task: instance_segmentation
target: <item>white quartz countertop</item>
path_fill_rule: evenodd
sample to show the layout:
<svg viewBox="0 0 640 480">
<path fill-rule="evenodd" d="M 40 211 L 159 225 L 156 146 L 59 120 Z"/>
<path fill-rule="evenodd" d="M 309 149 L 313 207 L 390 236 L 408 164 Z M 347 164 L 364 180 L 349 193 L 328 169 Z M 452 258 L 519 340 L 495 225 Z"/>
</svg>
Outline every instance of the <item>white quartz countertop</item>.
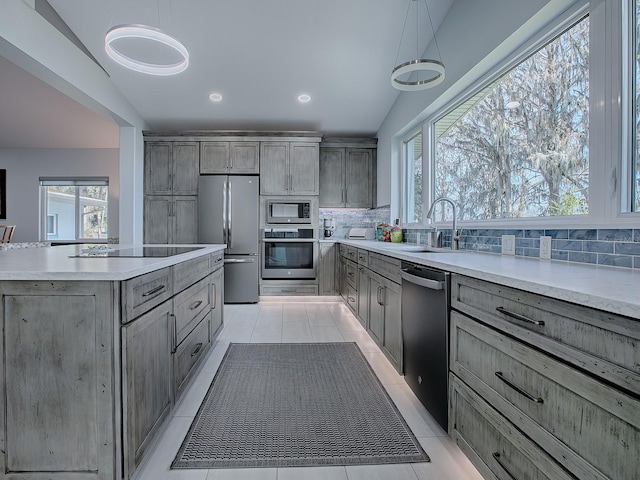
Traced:
<svg viewBox="0 0 640 480">
<path fill-rule="evenodd" d="M 37 248 L 19 248 L 0 251 L 0 280 L 125 280 L 194 258 L 226 249 L 226 245 L 208 245 L 162 245 L 172 247 L 204 247 L 193 251 L 167 257 L 148 257 L 144 258 L 120 257 L 75 258 L 71 256 L 80 254 L 89 245 L 73 245 Z M 116 249 L 129 249 L 143 245 L 104 245 Z M 161 245 L 145 245 L 149 247 L 157 247 Z"/>
<path fill-rule="evenodd" d="M 493 282 L 499 284 L 614 313 L 640 319 L 640 271 L 626 268 L 590 265 L 532 258 L 482 253 L 463 250 L 455 252 L 448 249 L 438 249 L 438 253 L 417 252 L 414 244 L 371 241 L 359 241 L 340 239 L 338 242 L 386 255 L 418 264 Z"/>
</svg>

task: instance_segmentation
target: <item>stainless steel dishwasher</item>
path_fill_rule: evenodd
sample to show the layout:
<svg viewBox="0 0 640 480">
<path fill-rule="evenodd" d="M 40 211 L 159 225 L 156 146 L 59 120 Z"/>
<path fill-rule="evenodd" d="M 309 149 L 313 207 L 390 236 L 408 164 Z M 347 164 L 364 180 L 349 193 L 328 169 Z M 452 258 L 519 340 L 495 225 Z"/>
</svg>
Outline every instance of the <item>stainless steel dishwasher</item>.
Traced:
<svg viewBox="0 0 640 480">
<path fill-rule="evenodd" d="M 405 380 L 421 402 L 438 423 L 446 430 L 448 421 L 448 359 L 449 295 L 450 277 L 449 273 L 403 262 L 401 270 L 402 284 L 402 318 L 403 356 Z"/>
</svg>

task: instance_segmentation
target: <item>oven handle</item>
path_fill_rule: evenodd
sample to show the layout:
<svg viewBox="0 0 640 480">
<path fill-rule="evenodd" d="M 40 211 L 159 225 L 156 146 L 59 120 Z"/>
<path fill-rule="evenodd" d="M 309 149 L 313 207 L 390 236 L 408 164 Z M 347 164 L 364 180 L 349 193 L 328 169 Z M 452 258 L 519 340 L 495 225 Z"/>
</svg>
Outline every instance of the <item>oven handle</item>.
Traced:
<svg viewBox="0 0 640 480">
<path fill-rule="evenodd" d="M 313 242 L 317 242 L 317 240 L 315 239 L 303 238 L 304 239 L 286 238 L 263 238 L 262 241 L 265 242 L 289 243 L 298 242 L 306 242 L 310 243 Z"/>
</svg>

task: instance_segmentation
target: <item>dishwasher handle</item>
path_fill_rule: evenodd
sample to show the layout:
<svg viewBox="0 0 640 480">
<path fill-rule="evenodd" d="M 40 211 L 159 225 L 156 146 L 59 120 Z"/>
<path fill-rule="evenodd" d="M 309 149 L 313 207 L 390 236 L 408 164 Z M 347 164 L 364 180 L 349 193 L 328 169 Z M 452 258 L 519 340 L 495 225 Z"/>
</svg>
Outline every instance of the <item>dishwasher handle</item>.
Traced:
<svg viewBox="0 0 640 480">
<path fill-rule="evenodd" d="M 441 290 L 445 288 L 445 281 L 438 281 L 424 278 L 408 273 L 408 269 L 402 268 L 400 271 L 400 275 L 402 279 L 414 284 L 427 288 L 434 290 Z"/>
</svg>

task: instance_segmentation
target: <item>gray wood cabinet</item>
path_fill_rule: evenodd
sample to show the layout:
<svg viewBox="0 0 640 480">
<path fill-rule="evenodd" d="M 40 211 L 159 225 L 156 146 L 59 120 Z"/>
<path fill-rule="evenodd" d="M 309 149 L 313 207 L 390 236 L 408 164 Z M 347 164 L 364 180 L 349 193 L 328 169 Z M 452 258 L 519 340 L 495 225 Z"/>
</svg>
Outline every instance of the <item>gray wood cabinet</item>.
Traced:
<svg viewBox="0 0 640 480">
<path fill-rule="evenodd" d="M 198 207 L 197 196 L 159 195 L 146 195 L 144 201 L 144 242 L 150 244 L 191 244 L 198 243 L 197 235 Z"/>
<path fill-rule="evenodd" d="M 0 398 L 0 408 L 3 413 L 0 417 L 0 478 L 65 480 L 69 478 L 107 480 L 121 478 L 120 464 L 114 461 L 114 450 L 119 441 L 119 429 L 114 417 L 114 410 L 119 404 L 119 379 L 112 374 L 115 368 L 113 351 L 119 352 L 119 345 L 114 344 L 114 291 L 110 282 L 52 282 L 4 281 L 0 284 L 2 304 L 0 353 L 3 380 Z"/>
<path fill-rule="evenodd" d="M 200 174 L 258 174 L 260 153 L 259 142 L 208 141 L 200 143 Z"/>
<path fill-rule="evenodd" d="M 640 463 L 628 461 L 632 452 L 640 451 L 640 401 L 638 397 L 638 342 L 640 338 L 640 327 L 638 321 L 454 274 L 452 278 L 452 307 L 456 309 L 451 315 L 451 378 L 466 398 L 469 390 L 475 391 L 481 400 L 491 405 L 508 428 L 521 431 L 538 447 L 548 453 L 554 465 L 561 465 L 578 478 L 607 479 L 634 479 L 640 477 Z M 450 403 L 450 430 L 457 440 L 468 443 L 469 431 L 465 434 L 457 423 L 466 414 L 457 410 L 464 408 L 458 401 Z M 494 469 L 495 459 L 477 446 L 470 458 L 483 468 Z M 523 464 L 515 453 L 512 459 L 506 454 L 502 458 L 506 466 L 516 472 Z M 533 465 L 540 470 L 547 460 L 534 458 Z M 508 432 L 506 439 L 513 442 L 517 435 Z"/>
<path fill-rule="evenodd" d="M 122 327 L 123 403 L 123 448 L 126 453 L 124 469 L 126 479 L 130 476 L 148 448 L 155 432 L 169 413 L 173 402 L 172 362 L 173 310 L 172 300 L 169 300 Z"/>
<path fill-rule="evenodd" d="M 369 329 L 370 334 L 398 371 L 402 373 L 402 343 L 401 320 L 401 286 L 394 282 L 370 270 L 369 277 L 369 299 L 368 303 Z"/>
<path fill-rule="evenodd" d="M 337 248 L 334 242 L 327 243 L 321 241 L 318 267 L 319 293 L 321 295 L 336 295 L 336 252 Z"/>
<path fill-rule="evenodd" d="M 145 195 L 197 195 L 199 168 L 199 142 L 168 142 L 145 142 L 145 174 L 144 179 Z"/>
<path fill-rule="evenodd" d="M 265 195 L 319 195 L 319 144 L 314 142 L 260 142 L 260 194 Z"/>
<path fill-rule="evenodd" d="M 211 296 L 212 301 L 211 310 L 211 331 L 213 336 L 220 330 L 223 325 L 224 295 L 224 270 L 222 267 L 222 255 L 220 255 L 218 268 L 214 263 L 214 271 L 211 275 L 210 282 L 212 291 Z M 216 262 L 217 258 L 213 260 Z"/>
<path fill-rule="evenodd" d="M 374 206 L 375 200 L 376 154 L 375 139 L 355 139 L 332 139 L 322 142 L 320 150 L 319 169 L 320 182 L 319 187 L 319 204 L 321 208 L 332 207 L 345 208 L 370 208 Z"/>
</svg>

